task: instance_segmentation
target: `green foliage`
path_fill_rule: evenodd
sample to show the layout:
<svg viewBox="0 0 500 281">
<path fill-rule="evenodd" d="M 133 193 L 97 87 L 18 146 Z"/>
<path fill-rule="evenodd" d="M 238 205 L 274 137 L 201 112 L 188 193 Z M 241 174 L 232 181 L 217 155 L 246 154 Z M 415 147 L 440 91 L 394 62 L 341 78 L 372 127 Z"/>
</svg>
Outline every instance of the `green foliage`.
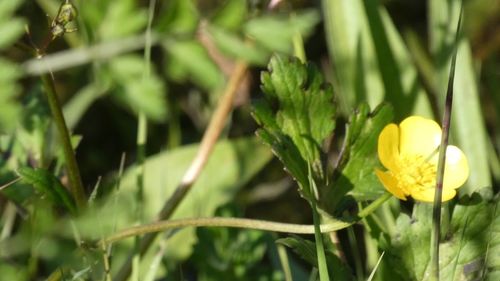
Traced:
<svg viewBox="0 0 500 281">
<path fill-rule="evenodd" d="M 418 81 L 417 69 L 398 31 L 386 9 L 376 1 L 358 0 L 347 2 L 340 0 L 324 0 L 322 5 L 325 12 L 325 21 L 326 37 L 330 56 L 335 67 L 336 92 L 343 92 L 339 97 L 339 107 L 347 114 L 360 103 L 367 102 L 373 108 L 383 101 L 390 102 L 395 108 L 395 115 L 398 120 L 412 114 L 416 114 L 428 117 L 432 116 L 430 105 L 422 86 Z"/>
<path fill-rule="evenodd" d="M 314 242 L 305 239 L 298 236 L 293 236 L 285 238 L 279 239 L 275 242 L 281 244 L 282 244 L 290 248 L 305 261 L 313 266 L 318 267 L 318 263 L 316 251 L 316 246 Z M 330 243 L 326 252 L 326 260 L 328 265 L 329 275 L 338 280 L 355 280 L 349 267 L 344 263 L 334 254 L 333 247 Z M 323 239 L 324 241 L 328 241 L 328 239 Z"/>
<path fill-rule="evenodd" d="M 221 28 L 228 31 L 236 31 L 240 27 L 241 27 L 247 18 L 248 10 L 247 4 L 245 0 L 229 0 L 220 8 L 211 20 L 212 24 Z"/>
<path fill-rule="evenodd" d="M 452 217 L 449 229 L 444 235 L 440 248 L 440 275 L 442 280 L 483 280 L 491 278 L 498 274 L 498 255 L 495 251 L 499 241 L 498 232 L 498 214 L 496 201 L 486 201 L 477 193 L 470 197 L 464 197 L 453 210 Z M 430 248 L 430 242 L 432 206 L 428 204 L 416 204 L 411 218 L 405 214 L 401 214 L 397 220 L 397 234 L 388 245 L 381 244 L 386 252 L 385 261 L 392 268 L 392 272 L 385 272 L 386 276 L 397 274 L 402 278 L 410 278 L 407 280 L 428 280 L 430 273 L 430 251 L 426 250 Z"/>
<path fill-rule="evenodd" d="M 269 52 L 263 47 L 256 43 L 249 42 L 240 37 L 236 34 L 227 31 L 215 25 L 209 27 L 209 31 L 214 40 L 216 45 L 221 51 L 229 56 L 239 58 L 249 62 L 254 63 L 260 65 L 264 65 L 267 61 L 269 56 Z"/>
<path fill-rule="evenodd" d="M 161 121 L 166 117 L 167 111 L 165 96 L 165 86 L 163 81 L 153 72 L 148 76 L 143 76 L 145 65 L 144 60 L 138 56 L 130 55 L 116 58 L 109 62 L 109 74 L 117 84 L 122 86 L 116 92 L 116 98 L 123 101 L 124 103 L 133 108 L 135 112 L 143 111 L 150 119 Z"/>
<path fill-rule="evenodd" d="M 384 193 L 384 189 L 373 171 L 380 166 L 377 155 L 377 147 L 378 137 L 381 131 L 392 119 L 393 112 L 392 107 L 387 104 L 382 104 L 371 112 L 367 104 L 362 104 L 351 116 L 347 129 L 346 136 L 344 140 L 342 154 L 335 171 L 333 180 L 331 186 L 326 192 L 322 205 L 328 210 L 335 210 L 341 200 L 346 199 L 345 195 L 347 194 L 353 197 L 357 200 L 371 200 L 375 199 Z"/>
<path fill-rule="evenodd" d="M 274 151 L 301 186 L 305 195 L 309 196 L 306 163 L 311 163 L 317 176 L 323 179 L 325 171 L 322 165 L 322 154 L 321 147 L 324 140 L 332 133 L 335 126 L 335 107 L 333 103 L 333 95 L 332 88 L 325 83 L 319 72 L 314 66 L 302 64 L 298 59 L 289 59 L 284 56 L 277 55 L 272 58 L 268 68 L 270 72 L 263 72 L 261 77 L 263 90 L 266 95 L 267 102 L 255 103 L 254 117 L 263 128 L 257 132 L 265 142 L 272 147 Z M 271 108 L 271 103 L 278 101 L 278 108 L 275 113 Z"/>
<path fill-rule="evenodd" d="M 223 132 L 219 142 L 200 176 L 170 219 L 214 216 L 258 217 L 265 220 L 310 223 L 310 206 L 285 187 L 295 186 L 282 172 L 283 165 L 298 183 L 300 193 L 310 202 L 317 203 L 322 223 L 349 224 L 349 218 L 385 191 L 373 172 L 380 165 L 377 156 L 377 138 L 384 125 L 415 114 L 440 121 L 460 0 L 404 1 L 337 0 L 281 2 L 277 7 L 267 7 L 270 1 L 236 0 L 213 1 L 178 0 L 156 1 L 156 8 L 148 19 L 148 1 L 70 0 L 78 12 L 70 27 L 78 30 L 57 38 L 46 47 L 47 60 L 30 59 L 32 42 L 42 48 L 54 25 L 72 19 L 71 14 L 57 15 L 62 0 L 0 0 L 0 187 L 20 177 L 20 181 L 0 190 L 0 280 L 51 280 L 62 273 L 62 280 L 105 280 L 103 259 L 110 261 L 112 280 L 127 255 L 138 252 L 132 239 L 115 243 L 106 257 L 94 242 L 116 231 L 152 221 L 178 185 L 196 153 L 211 111 L 231 75 L 231 67 L 240 60 L 249 63 L 243 86 L 237 91 L 234 111 Z M 334 280 L 358 280 L 372 271 L 382 250 L 385 254 L 373 280 L 427 280 L 430 272 L 431 205 L 407 201 L 403 203 L 393 198 L 349 230 L 357 239 L 345 239 L 345 230 L 337 231 L 339 239 L 333 247 L 332 236 L 323 235 L 323 244 L 294 236 L 277 240 L 297 254 L 276 256 L 271 236 L 263 232 L 221 228 L 183 228 L 163 233 L 145 256 L 134 260 L 134 274 L 146 280 L 198 279 L 203 280 L 283 280 L 282 267 L 289 267 L 294 280 L 317 280 L 318 248 L 325 248 L 329 276 Z M 500 280 L 500 221 L 498 203 L 500 133 L 496 129 L 500 119 L 500 95 L 498 91 L 498 42 L 495 38 L 500 6 L 486 1 L 465 1 L 464 32 L 459 44 L 450 142 L 460 147 L 469 159 L 470 177 L 465 187 L 458 189 L 459 197 L 444 205 L 440 262 L 441 280 Z M 86 189 L 93 194 L 87 209 L 76 215 L 74 203 L 63 184 L 64 161 L 38 77 L 33 77 L 33 62 L 53 70 L 54 84 L 72 135 L 73 146 L 82 141 L 76 153 Z M 148 124 L 143 197 L 137 195 L 136 137 L 137 113 L 142 111 L 153 124 Z M 121 185 L 115 184 L 117 160 L 122 152 L 126 152 L 125 173 L 119 178 Z M 145 59 L 145 30 L 151 19 L 151 61 Z M 320 69 L 287 56 L 301 49 Z M 256 128 L 248 113 L 251 99 L 260 140 L 248 137 Z M 219 208 L 230 203 L 243 213 Z M 422 20 L 428 20 L 428 32 L 421 33 Z M 265 97 L 255 100 L 260 83 Z M 269 62 L 260 82 L 256 75 Z M 352 262 L 355 256 L 367 256 L 366 260 Z M 282 163 L 273 160 L 269 146 Z M 22 36 L 27 25 L 31 34 Z M 297 255 L 305 261 L 297 264 Z"/>
<path fill-rule="evenodd" d="M 287 16 L 263 16 L 249 20 L 244 27 L 245 34 L 256 41 L 269 50 L 274 51 L 289 53 L 292 51 L 291 44 L 293 36 L 297 34 L 303 35 L 311 33 L 312 28 L 317 24 L 319 17 L 316 11 L 312 10 L 310 11 L 306 11 L 291 17 Z"/>
<path fill-rule="evenodd" d="M 223 82 L 223 77 L 221 72 L 212 60 L 203 46 L 199 42 L 188 40 L 190 41 L 178 41 L 173 40 L 164 42 L 164 46 L 170 57 L 169 61 L 167 63 L 167 71 L 173 81 L 182 82 L 188 80 L 194 82 L 202 88 L 208 91 L 219 89 Z"/>
<path fill-rule="evenodd" d="M 54 175 L 49 171 L 40 168 L 34 169 L 27 167 L 20 167 L 17 171 L 22 180 L 31 185 L 43 196 L 47 196 L 50 201 L 56 205 L 65 207 L 67 210 L 73 214 L 76 214 L 76 206 L 74 201 L 68 191 Z"/>
<path fill-rule="evenodd" d="M 195 32 L 198 24 L 199 18 L 198 11 L 193 0 L 174 0 L 166 2 L 166 5 L 163 5 L 163 16 L 158 18 L 158 27 L 160 31 L 168 32 L 174 34 L 182 35 L 191 34 Z"/>
<path fill-rule="evenodd" d="M 215 44 L 224 54 L 253 63 L 260 65 L 264 65 L 267 61 L 273 52 L 292 53 L 292 41 L 294 36 L 299 35 L 305 38 L 311 34 L 314 27 L 318 23 L 319 16 L 315 10 L 307 10 L 293 15 L 268 15 L 252 18 L 247 21 L 240 26 L 240 23 L 246 15 L 236 1 L 230 1 L 235 2 L 220 11 L 222 13 L 234 13 L 230 19 L 221 23 L 220 16 L 215 16 L 213 24 L 207 27 L 209 32 L 213 39 Z M 236 15 L 241 16 L 237 21 Z"/>
<path fill-rule="evenodd" d="M 20 109 L 19 105 L 13 100 L 20 90 L 15 81 L 20 77 L 21 71 L 17 65 L 1 57 L 0 58 L 0 83 L 3 87 L 0 87 L 0 104 L 2 104 L 2 110 L 0 110 L 0 132 L 10 131 L 14 128 Z M 17 8 L 22 4 L 23 0 L 15 0 L 11 1 L 3 1 L 0 4 L 0 52 L 1 52 L 14 43 L 23 33 L 25 21 L 18 17 L 14 17 L 13 15 Z"/>
<path fill-rule="evenodd" d="M 147 15 L 145 10 L 137 8 L 134 0 L 125 0 L 123 1 L 107 1 L 108 4 L 105 10 L 106 12 L 103 17 L 99 27 L 99 38 L 106 40 L 122 37 L 126 35 L 131 34 L 143 29 L 146 25 L 147 21 Z M 92 6 L 92 3 L 85 3 L 85 6 Z"/>
<path fill-rule="evenodd" d="M 267 250 L 267 244 L 270 239 L 269 235 L 259 231 L 245 230 L 241 230 L 229 228 L 200 228 L 196 231 L 198 242 L 194 247 L 192 260 L 199 271 L 198 280 L 281 280 L 278 278 L 273 278 L 277 272 L 273 271 L 272 268 L 259 264 Z M 230 209 L 226 207 L 218 210 L 216 216 L 229 216 L 233 217 L 238 216 Z"/>
<path fill-rule="evenodd" d="M 97 238 L 106 234 L 110 234 L 120 228 L 124 228 L 136 221 L 138 209 L 142 212 L 146 221 L 152 220 L 162 207 L 166 199 L 170 197 L 177 186 L 199 147 L 198 145 L 191 145 L 182 147 L 147 158 L 145 162 L 144 185 L 144 196 L 142 205 L 136 199 L 136 184 L 138 169 L 133 166 L 126 170 L 121 180 L 120 190 L 103 203 L 101 207 L 91 210 L 78 221 L 78 227 L 83 237 Z M 172 218 L 178 218 L 206 216 L 212 216 L 218 207 L 229 202 L 238 190 L 256 174 L 270 159 L 272 155 L 265 146 L 261 144 L 254 138 L 243 138 L 237 140 L 220 142 L 216 146 L 210 160 L 190 192 L 177 209 Z M 191 252 L 196 240 L 195 229 L 182 229 L 169 239 L 167 244 L 170 250 L 166 253 L 166 257 L 173 262 L 186 258 Z M 96 222 L 97 217 L 99 222 L 99 230 L 97 231 L 92 227 Z M 220 163 L 224 163 L 222 171 Z"/>
</svg>

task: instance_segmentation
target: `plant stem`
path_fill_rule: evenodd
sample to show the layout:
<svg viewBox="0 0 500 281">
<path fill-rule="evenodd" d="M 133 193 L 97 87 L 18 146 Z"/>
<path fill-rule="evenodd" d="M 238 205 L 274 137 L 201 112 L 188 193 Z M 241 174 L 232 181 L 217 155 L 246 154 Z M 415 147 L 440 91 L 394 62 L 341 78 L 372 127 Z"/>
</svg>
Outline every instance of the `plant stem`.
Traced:
<svg viewBox="0 0 500 281">
<path fill-rule="evenodd" d="M 211 217 L 209 218 L 194 218 L 170 220 L 165 220 L 143 225 L 133 227 L 122 230 L 100 241 L 107 244 L 122 240 L 131 237 L 152 233 L 161 232 L 170 229 L 188 227 L 222 227 L 243 228 L 260 230 L 287 233 L 304 234 L 314 234 L 315 230 L 314 225 L 293 224 L 242 218 Z M 350 218 L 345 221 L 339 220 L 324 224 L 319 225 L 320 233 L 328 233 L 349 227 L 361 219 L 369 215 L 379 207 L 393 195 L 386 193 L 380 197 L 358 213 L 354 219 Z"/>
<path fill-rule="evenodd" d="M 458 44 L 460 28 L 462 18 L 463 2 L 462 3 L 459 19 L 457 24 L 455 41 L 454 44 L 454 52 L 452 56 L 447 91 L 445 101 L 445 106 L 443 116 L 441 142 L 439 148 L 439 154 L 437 172 L 436 186 L 433 207 L 433 226 L 431 234 L 431 265 L 432 271 L 431 280 L 440 281 L 439 272 L 439 247 L 441 223 L 441 216 L 442 194 L 444 175 L 446 156 L 446 149 L 448 145 L 453 95 L 453 88 Z"/>
<path fill-rule="evenodd" d="M 86 198 L 78 166 L 76 160 L 75 153 L 71 143 L 69 130 L 68 130 L 56 92 L 54 82 L 51 74 L 47 73 L 41 75 L 41 77 L 49 105 L 58 133 L 67 166 L 67 170 L 70 183 L 70 190 L 75 200 L 78 209 L 81 210 L 86 206 Z"/>
</svg>

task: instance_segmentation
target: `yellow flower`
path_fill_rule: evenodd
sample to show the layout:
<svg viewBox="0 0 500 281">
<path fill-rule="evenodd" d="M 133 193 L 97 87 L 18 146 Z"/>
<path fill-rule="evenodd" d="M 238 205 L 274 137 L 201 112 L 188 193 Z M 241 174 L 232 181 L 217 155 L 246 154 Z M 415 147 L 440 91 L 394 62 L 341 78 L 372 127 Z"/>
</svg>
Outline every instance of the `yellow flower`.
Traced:
<svg viewBox="0 0 500 281">
<path fill-rule="evenodd" d="M 383 171 L 376 169 L 376 175 L 388 191 L 401 200 L 406 200 L 406 196 L 411 196 L 418 201 L 433 202 L 435 193 L 436 177 L 438 158 L 438 150 L 441 139 L 441 128 L 435 121 L 417 116 L 411 116 L 402 121 L 399 126 L 392 123 L 386 126 L 379 135 L 378 142 L 378 155 L 381 162 L 388 171 Z M 469 169 L 466 157 L 458 147 L 449 145 L 446 150 L 446 159 L 443 186 L 442 201 L 448 201 L 456 195 L 456 189 L 463 185 L 469 176 Z"/>
</svg>

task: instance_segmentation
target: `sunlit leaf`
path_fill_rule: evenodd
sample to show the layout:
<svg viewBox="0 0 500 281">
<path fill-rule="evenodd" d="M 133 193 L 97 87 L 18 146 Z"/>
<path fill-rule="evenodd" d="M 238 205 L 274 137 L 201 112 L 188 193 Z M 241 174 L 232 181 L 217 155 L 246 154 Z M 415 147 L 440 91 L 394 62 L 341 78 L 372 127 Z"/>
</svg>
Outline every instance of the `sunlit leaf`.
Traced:
<svg viewBox="0 0 500 281">
<path fill-rule="evenodd" d="M 333 181 L 330 188 L 324 196 L 322 205 L 327 209 L 333 211 L 341 200 L 346 199 L 345 195 L 350 195 L 359 200 L 372 200 L 386 192 L 375 174 L 375 168 L 379 167 L 379 162 L 377 152 L 378 137 L 381 131 L 386 125 L 392 121 L 393 115 L 392 107 L 386 104 L 382 104 L 371 113 L 367 104 L 362 104 L 351 116 L 348 124 L 346 136 L 344 140 L 342 157 L 335 172 Z"/>
<path fill-rule="evenodd" d="M 497 209 L 497 202 L 485 200 L 477 193 L 470 197 L 467 196 L 461 199 L 459 204 L 453 210 L 451 223 L 448 231 L 444 234 L 440 247 L 440 275 L 442 280 L 482 280 L 491 273 L 493 277 L 498 271 L 499 256 L 495 250 L 498 246 L 500 239 L 498 233 L 499 213 Z M 392 240 L 391 244 L 385 248 L 387 261 L 393 273 L 398 275 L 406 280 L 428 280 L 431 268 L 430 263 L 430 242 L 432 205 L 422 203 L 416 205 L 411 218 L 405 214 L 400 214 L 397 221 L 397 234 Z"/>
</svg>

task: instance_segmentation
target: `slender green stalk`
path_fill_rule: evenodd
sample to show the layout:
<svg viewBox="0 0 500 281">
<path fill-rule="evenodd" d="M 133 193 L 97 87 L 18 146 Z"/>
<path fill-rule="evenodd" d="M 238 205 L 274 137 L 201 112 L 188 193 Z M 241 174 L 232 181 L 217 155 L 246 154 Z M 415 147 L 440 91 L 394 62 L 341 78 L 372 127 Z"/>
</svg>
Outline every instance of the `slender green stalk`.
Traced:
<svg viewBox="0 0 500 281">
<path fill-rule="evenodd" d="M 445 105 L 442 124 L 442 129 L 441 143 L 439 149 L 439 153 L 435 194 L 433 208 L 433 226 L 431 234 L 431 265 L 432 271 L 431 276 L 432 280 L 440 281 L 439 272 L 439 247 L 441 223 L 441 210 L 443 182 L 446 157 L 446 149 L 448 145 L 449 133 L 453 96 L 453 87 L 456 61 L 458 41 L 459 41 L 459 34 L 462 17 L 463 3 L 457 25 L 455 41 L 455 49 L 452 58 L 450 69 L 447 92 L 446 94 Z"/>
<path fill-rule="evenodd" d="M 143 223 L 144 182 L 147 135 L 147 119 L 145 113 L 141 110 L 138 115 L 137 142 L 137 166 L 138 168 L 136 181 L 137 183 L 136 199 L 137 205 L 136 215 L 139 222 Z M 154 12 L 156 4 L 156 0 L 150 0 L 149 3 L 148 22 L 145 35 L 144 64 L 143 80 L 148 79 L 151 75 L 150 71 L 151 65 L 151 47 L 152 43 L 151 36 L 151 29 L 154 16 Z M 135 251 L 132 264 L 132 275 L 131 280 L 139 280 L 139 268 L 141 259 L 140 242 L 140 238 L 136 236 L 134 245 Z"/>
<path fill-rule="evenodd" d="M 279 257 L 283 270 L 285 281 L 293 281 L 292 276 L 291 270 L 288 258 L 287 253 L 285 246 L 281 244 L 277 244 L 276 246 Z"/>
<path fill-rule="evenodd" d="M 194 218 L 170 220 L 165 220 L 143 225 L 133 227 L 122 230 L 100 241 L 100 243 L 104 243 L 108 244 L 128 238 L 145 234 L 161 232 L 170 229 L 189 227 L 226 227 L 252 229 L 284 233 L 307 234 L 314 234 L 315 230 L 314 225 L 293 224 L 251 219 L 241 218 L 213 217 L 207 218 Z M 319 225 L 321 233 L 328 233 L 349 227 L 363 218 L 369 215 L 379 207 L 393 195 L 386 193 L 380 197 L 358 213 L 355 218 L 349 218 L 344 221 L 340 220 L 324 224 Z"/>
<path fill-rule="evenodd" d="M 306 63 L 306 56 L 304 46 L 304 41 L 299 31 L 295 32 L 292 38 L 292 42 L 293 46 L 294 54 L 297 58 L 299 58 L 302 63 Z M 292 13 L 290 16 L 293 21 L 296 18 L 296 14 Z"/>
<path fill-rule="evenodd" d="M 360 252 L 356 237 L 353 228 L 348 228 L 347 230 L 348 238 L 351 250 L 351 253 L 353 257 L 354 261 L 355 272 L 356 278 L 358 281 L 364 280 L 364 276 L 363 263 L 361 259 Z"/>
<path fill-rule="evenodd" d="M 320 277 L 320 281 L 329 281 L 330 279 L 326 259 L 323 240 L 320 227 L 320 218 L 316 207 L 316 203 L 314 200 L 311 204 L 313 214 L 314 230 L 315 240 L 318 262 L 318 268 Z"/>
<path fill-rule="evenodd" d="M 310 193 L 317 195 L 310 201 L 313 215 L 314 229 L 315 241 L 319 274 L 320 281 L 329 281 L 330 279 L 326 259 L 323 240 L 320 227 L 321 222 L 318 212 L 316 203 L 318 191 L 316 184 L 313 178 L 311 165 L 309 163 L 308 168 L 308 173 L 309 185 Z"/>
<path fill-rule="evenodd" d="M 70 138 L 70 134 L 66 124 L 60 103 L 57 96 L 53 79 L 50 73 L 41 74 L 41 77 L 48 102 L 58 133 L 60 141 L 62 146 L 67 168 L 68 175 L 70 183 L 70 190 L 75 200 L 79 210 L 83 209 L 86 205 L 87 202 L 78 166 L 76 160 L 75 153 L 72 146 Z"/>
</svg>

